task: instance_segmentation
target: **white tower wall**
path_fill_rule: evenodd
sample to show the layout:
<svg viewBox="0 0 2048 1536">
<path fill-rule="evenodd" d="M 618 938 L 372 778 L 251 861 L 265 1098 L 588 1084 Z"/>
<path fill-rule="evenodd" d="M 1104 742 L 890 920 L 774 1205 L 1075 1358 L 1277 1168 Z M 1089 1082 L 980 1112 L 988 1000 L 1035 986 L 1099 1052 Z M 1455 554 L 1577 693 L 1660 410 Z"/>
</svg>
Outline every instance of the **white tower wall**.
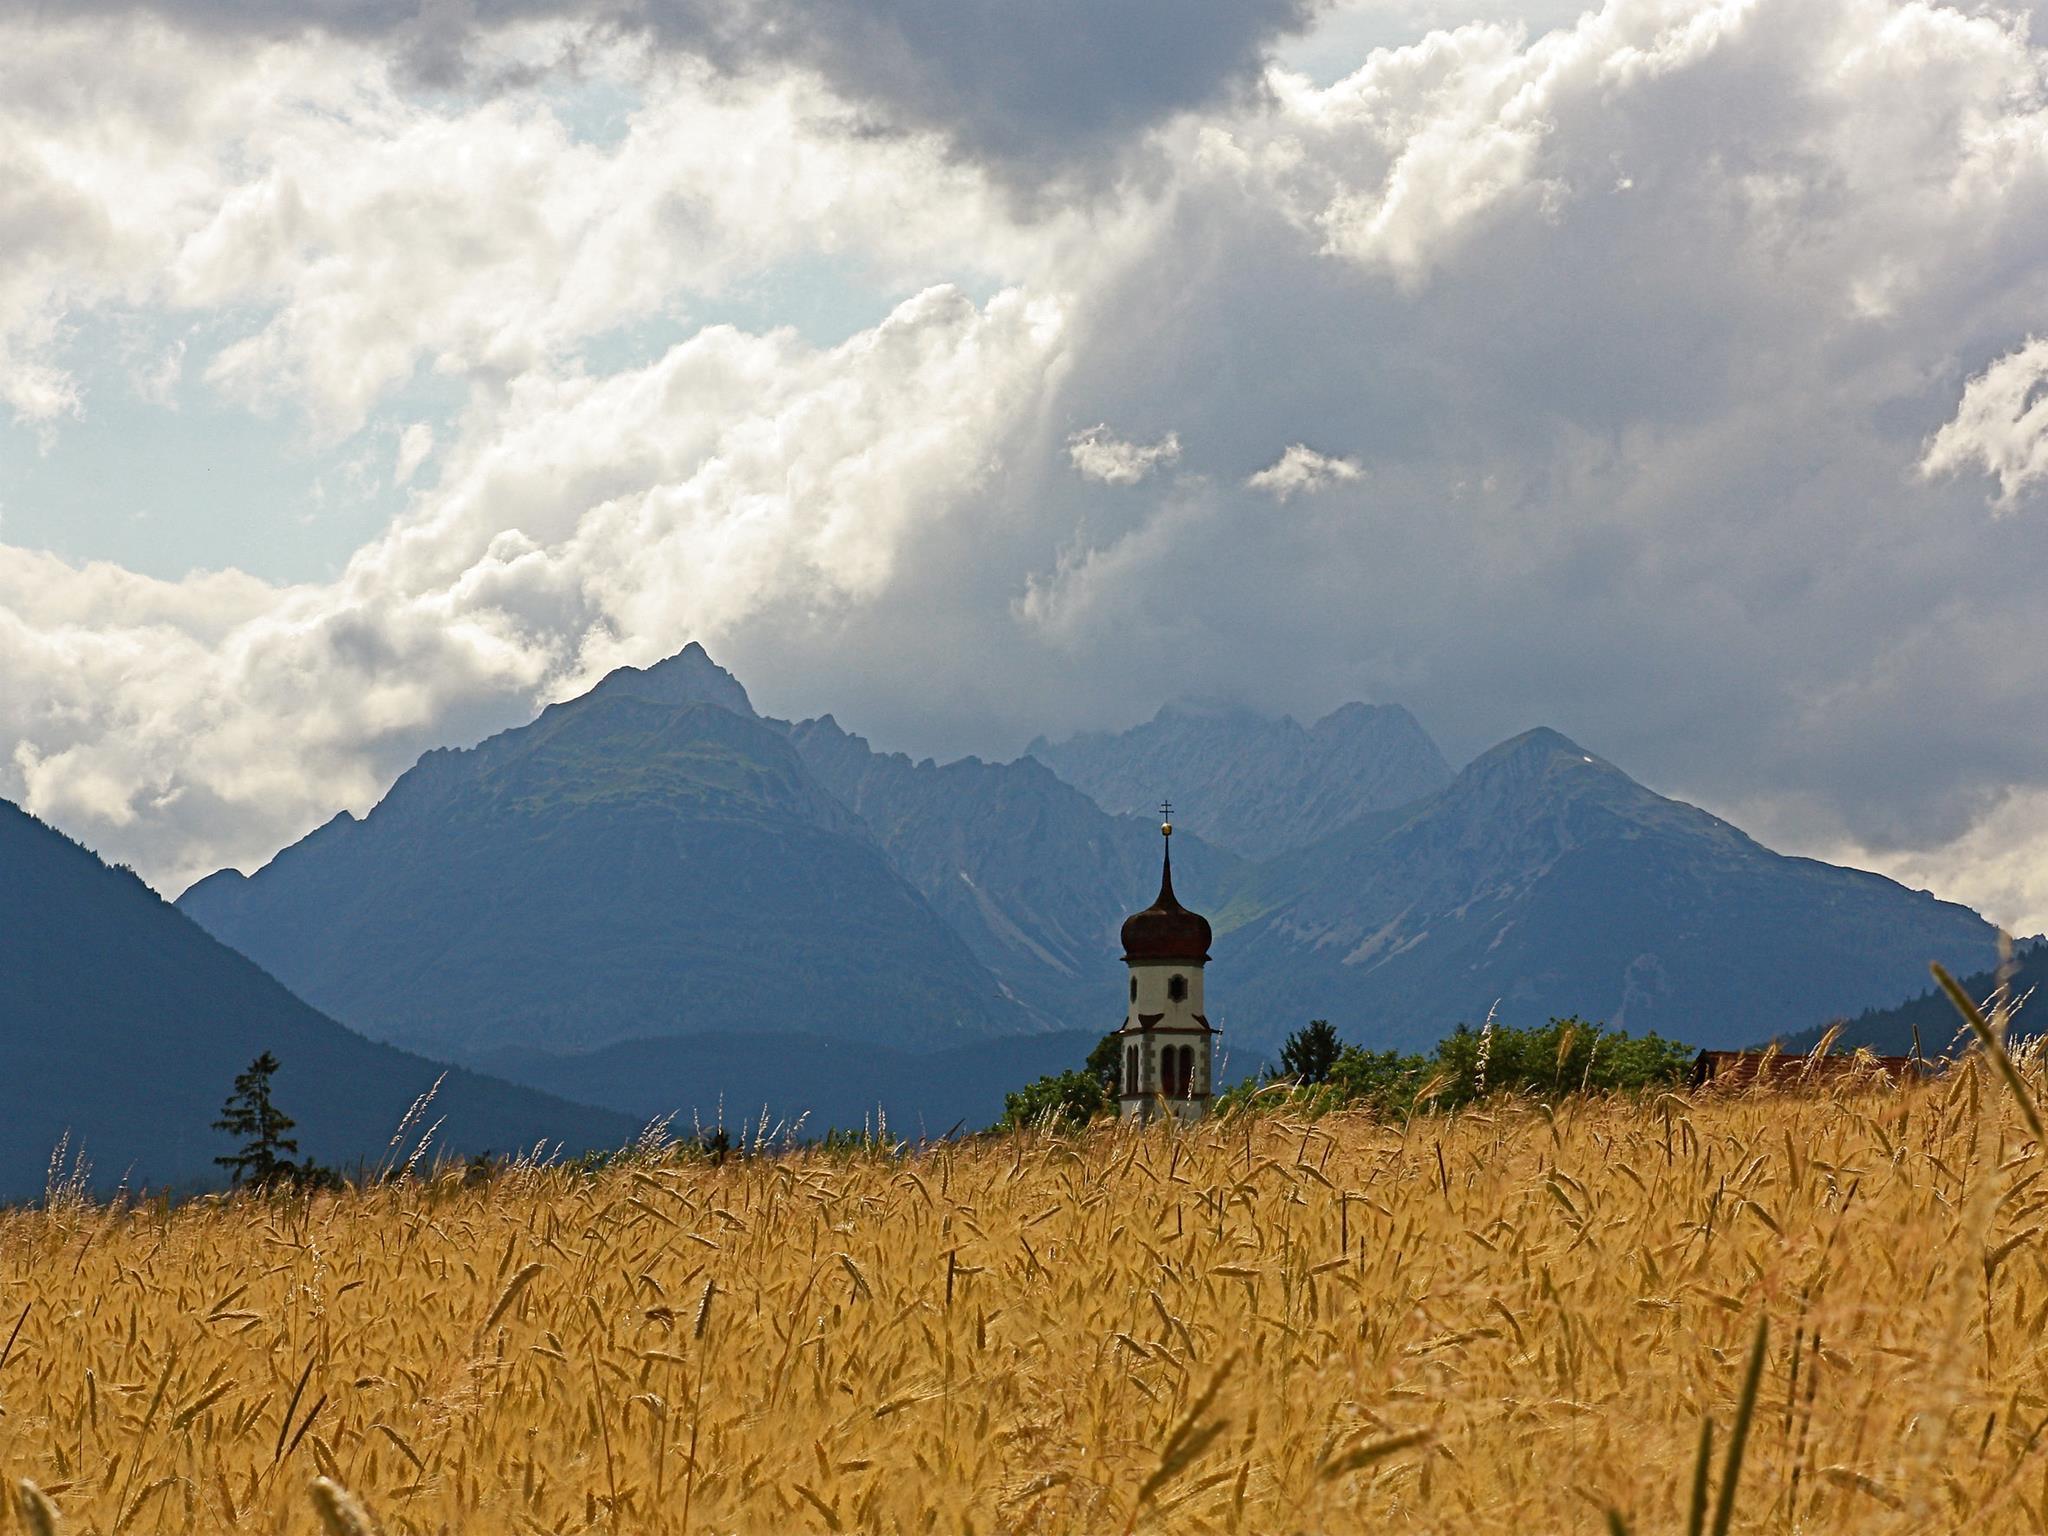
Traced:
<svg viewBox="0 0 2048 1536">
<path fill-rule="evenodd" d="M 1163 1111 L 1187 1122 L 1206 1116 L 1212 1094 L 1212 1030 L 1205 1016 L 1203 964 L 1189 961 L 1134 961 L 1129 963 L 1128 1011 L 1121 1035 L 1123 1074 L 1120 1119 L 1150 1122 Z M 1161 1098 L 1170 1075 L 1178 1079 L 1182 1060 L 1187 1068 L 1185 1084 L 1175 1081 L 1176 1095 Z M 1187 1051 L 1187 1055 L 1176 1060 L 1170 1072 L 1163 1053 Z"/>
</svg>

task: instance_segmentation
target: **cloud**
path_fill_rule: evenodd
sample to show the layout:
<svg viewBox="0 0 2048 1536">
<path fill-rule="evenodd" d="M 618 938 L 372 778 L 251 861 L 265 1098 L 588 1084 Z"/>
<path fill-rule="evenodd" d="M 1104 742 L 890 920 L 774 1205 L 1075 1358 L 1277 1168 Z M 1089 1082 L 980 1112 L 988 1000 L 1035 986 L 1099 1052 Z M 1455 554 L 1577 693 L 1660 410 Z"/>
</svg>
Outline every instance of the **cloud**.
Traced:
<svg viewBox="0 0 2048 1536">
<path fill-rule="evenodd" d="M 1838 851 L 1845 860 L 1877 868 L 1913 888 L 1941 891 L 1970 889 L 1985 910 L 2021 927 L 2023 937 L 2029 927 L 2040 932 L 2037 914 L 2048 913 L 2048 813 L 2048 789 L 2031 787 L 2000 796 L 1957 840 L 1937 848 L 1910 850 L 1849 845 Z"/>
<path fill-rule="evenodd" d="M 381 400 L 421 372 L 493 383 L 567 362 L 595 337 L 688 314 L 774 264 L 851 249 L 882 284 L 915 291 L 934 265 L 959 276 L 1009 267 L 1019 248 L 1062 237 L 1058 216 L 1019 229 L 1001 192 L 929 134 L 863 138 L 849 105 L 800 74 L 720 83 L 703 64 L 651 63 L 623 45 L 578 54 L 584 85 L 599 76 L 628 104 L 617 140 L 599 144 L 573 131 L 571 111 L 543 86 L 454 101 L 411 94 L 391 60 L 368 46 L 275 44 L 225 58 L 198 37 L 148 22 L 118 33 L 73 18 L 5 29 L 0 96 L 0 231 L 11 257 L 0 277 L 0 399 L 28 419 L 54 423 L 83 406 L 62 354 L 65 313 L 116 305 L 240 320 L 194 367 L 213 390 L 261 414 L 295 405 L 313 438 L 333 443 L 361 429 Z M 90 90 L 87 103 L 49 83 L 65 79 Z"/>
<path fill-rule="evenodd" d="M 47 426 L 66 416 L 75 415 L 81 406 L 76 384 L 62 369 L 20 354 L 17 350 L 0 344 L 0 403 L 9 407 L 17 421 Z M 27 336 L 31 349 L 36 339 L 33 330 Z"/>
<path fill-rule="evenodd" d="M 139 398 L 166 411 L 175 411 L 177 407 L 177 392 L 183 381 L 184 364 L 187 342 L 180 338 L 162 349 L 154 359 L 136 365 L 131 375 L 131 385 Z"/>
<path fill-rule="evenodd" d="M 1997 478 L 2000 490 L 1996 505 L 2002 510 L 2010 509 L 2024 489 L 2048 474 L 2048 340 L 2029 336 L 2024 346 L 1998 359 L 1966 384 L 1955 416 L 1933 436 L 1919 465 L 1922 474 L 1931 477 L 1976 468 Z"/>
<path fill-rule="evenodd" d="M 243 0 L 78 0 L 67 11 L 111 18 L 155 17 L 179 28 L 278 42 L 311 31 L 391 48 L 412 77 L 437 87 L 473 89 L 581 58 L 586 48 L 622 39 L 699 61 L 735 77 L 794 68 L 815 73 L 835 94 L 864 106 L 880 132 L 936 132 L 962 155 L 1028 184 L 1116 153 L 1161 119 L 1256 90 L 1269 44 L 1309 23 L 1313 0 L 1036 0 L 949 0 L 942 15 L 921 0 L 641 0 L 464 0 L 456 5 L 416 0 L 291 0 L 252 7 Z M 0 14 L 40 23 L 48 10 L 34 0 L 0 0 Z M 508 32 L 525 47 L 507 49 Z"/>
<path fill-rule="evenodd" d="M 1008 292 L 982 306 L 940 287 L 906 301 L 880 325 L 828 351 L 809 348 L 787 331 L 763 337 L 712 327 L 647 366 L 603 378 L 530 376 L 514 386 L 501 414 L 450 448 L 434 490 L 331 584 L 280 589 L 231 572 L 172 584 L 0 547 L 0 678 L 0 740 L 13 744 L 0 789 L 94 840 L 112 839 L 174 888 L 227 857 L 249 862 L 343 804 L 365 809 L 395 772 L 426 747 L 522 718 L 531 700 L 579 691 L 615 665 L 653 661 L 696 636 L 715 642 L 745 615 L 788 603 L 819 610 L 873 599 L 909 544 L 985 482 L 989 444 L 1032 407 L 1061 342 L 1057 308 Z"/>
<path fill-rule="evenodd" d="M 1079 408 L 1174 419 L 1196 471 L 1270 461 L 1272 441 L 1338 442 L 1374 472 L 1373 498 L 1302 498 L 1296 517 L 1261 520 L 1226 495 L 1203 515 L 1129 531 L 1071 517 L 1015 610 L 1076 666 L 1114 651 L 1118 684 L 1090 706 L 1091 723 L 1126 721 L 1186 685 L 1311 712 L 1347 695 L 1405 699 L 1460 754 L 1540 720 L 1561 726 L 1668 792 L 1744 814 L 1767 799 L 1800 810 L 1757 822 L 1780 846 L 1943 872 L 1945 893 L 1982 899 L 2025 928 L 2048 916 L 1971 838 L 2021 786 L 2042 784 L 2037 730 L 2048 685 L 2026 659 L 2048 640 L 2032 591 L 2048 541 L 2033 523 L 1989 521 L 1966 487 L 1920 466 L 1967 389 L 1957 361 L 2022 350 L 2048 295 L 2048 147 L 2043 54 L 2016 25 L 1927 5 L 1614 5 L 1532 43 L 1506 29 L 1468 28 L 1374 56 L 1327 88 L 1282 75 L 1276 111 L 1187 126 L 1177 156 L 1185 178 L 1150 259 L 1075 306 Z M 2020 422 L 2028 384 L 2004 374 L 1993 426 Z M 2030 464 L 2022 435 L 2001 463 Z M 1148 295 L 1172 294 L 1169 328 Z M 1480 153 L 1508 133 L 1514 154 Z"/>
<path fill-rule="evenodd" d="M 1299 442 L 1286 447 L 1279 459 L 1266 468 L 1251 475 L 1245 482 L 1247 489 L 1271 495 L 1277 501 L 1284 502 L 1297 494 L 1312 494 L 1339 483 L 1355 481 L 1363 477 L 1363 468 L 1353 460 L 1325 455 Z"/>
<path fill-rule="evenodd" d="M 1162 465 L 1171 465 L 1179 459 L 1181 451 L 1178 435 L 1170 431 L 1151 444 L 1137 444 L 1110 436 L 1104 423 L 1070 435 L 1067 443 L 1068 455 L 1075 469 L 1085 477 L 1112 485 L 1125 486 L 1137 484 Z"/>
<path fill-rule="evenodd" d="M 403 487 L 409 482 L 433 450 L 435 436 L 430 424 L 423 422 L 407 424 L 400 435 L 392 476 L 393 485 Z"/>
<path fill-rule="evenodd" d="M 0 38 L 0 163 L 23 199 L 0 206 L 0 373 L 62 433 L 101 405 L 70 376 L 67 338 L 82 315 L 142 313 L 189 337 L 183 387 L 303 416 L 309 435 L 387 456 L 407 423 L 434 434 L 399 516 L 331 580 L 286 587 L 223 571 L 169 583 L 23 550 L 0 552 L 0 787 L 171 885 L 220 861 L 250 863 L 345 805 L 361 809 L 423 747 L 473 739 L 594 676 L 702 637 L 778 713 L 835 711 L 884 744 L 935 754 L 1014 751 L 1037 732 L 1125 722 L 1190 691 L 1315 713 L 1349 696 L 1407 701 L 1458 756 L 1535 723 L 1553 723 L 1660 789 L 1742 816 L 1779 844 L 1918 872 L 2023 928 L 2048 925 L 2023 822 L 2043 794 L 2048 519 L 1988 514 L 1980 472 L 2012 506 L 2037 487 L 2041 315 L 2048 309 L 2048 56 L 2011 17 L 1903 0 L 1614 0 L 1541 36 L 1479 22 L 1371 53 L 1325 86 L 1278 67 L 1243 91 L 1209 68 L 1148 82 L 1068 135 L 1051 117 L 983 157 L 975 146 L 1032 103 L 943 104 L 982 64 L 959 57 L 982 13 L 916 57 L 820 63 L 858 17 L 824 40 L 650 46 L 647 33 L 532 13 L 451 13 L 464 90 L 422 92 L 423 12 L 337 8 L 318 47 L 290 27 L 50 20 Z M 766 317 L 710 323 L 765 272 L 848 271 L 873 311 L 821 342 Z M 1156 496 L 1104 496 L 1082 460 L 1121 474 L 1169 441 L 1181 450 Z M 1067 180 L 1047 169 L 1123 136 L 1113 173 Z M 1305 494 L 1313 483 L 1370 464 L 1372 494 Z M 1109 423 L 1174 423 L 1170 438 L 1122 444 Z"/>
</svg>

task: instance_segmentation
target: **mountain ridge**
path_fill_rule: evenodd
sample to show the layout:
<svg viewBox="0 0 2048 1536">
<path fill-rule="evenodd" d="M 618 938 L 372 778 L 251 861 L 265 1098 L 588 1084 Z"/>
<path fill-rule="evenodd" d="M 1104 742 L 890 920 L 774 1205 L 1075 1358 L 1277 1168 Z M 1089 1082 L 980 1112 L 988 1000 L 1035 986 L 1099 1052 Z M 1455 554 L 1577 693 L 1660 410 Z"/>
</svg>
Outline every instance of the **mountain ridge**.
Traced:
<svg viewBox="0 0 2048 1536">
<path fill-rule="evenodd" d="M 1995 947 L 1995 932 L 1977 914 L 1871 874 L 1778 854 L 1704 810 L 1657 794 L 1556 731 L 1540 727 L 1482 753 L 1439 795 L 1340 833 L 1324 846 L 1265 866 L 1234 916 L 1240 955 L 1266 979 L 1247 990 L 1262 1007 L 1290 1012 L 1317 1005 L 1377 1016 L 1377 1036 L 1405 1046 L 1428 1044 L 1456 1019 L 1477 1022 L 1498 999 L 1513 1023 L 1573 1014 L 1707 1044 L 1736 1044 L 1729 1026 L 1737 1016 L 1799 1027 L 1831 1010 L 1898 997 L 1931 956 L 1970 967 Z"/>
<path fill-rule="evenodd" d="M 1180 826 L 1248 859 L 1265 859 L 1307 846 L 1370 812 L 1400 805 L 1439 789 L 1451 779 L 1451 768 L 1413 715 L 1402 706 L 1346 703 L 1304 728 L 1290 716 L 1268 717 L 1241 705 L 1203 705 L 1180 701 L 1163 706 L 1150 720 L 1120 733 L 1084 732 L 1057 744 L 1038 736 L 1026 751 L 1112 812 L 1151 814 L 1164 794 L 1174 797 Z"/>
<path fill-rule="evenodd" d="M 243 881 L 202 881 L 180 898 L 184 909 L 216 935 L 268 965 L 304 996 L 376 1037 L 458 1056 L 514 1044 L 586 1049 L 642 1035 L 786 1023 L 788 1009 L 826 1009 L 825 1033 L 870 1027 L 931 1043 L 1033 1027 L 874 845 L 857 817 L 817 785 L 782 732 L 755 717 L 663 687 L 681 673 L 654 668 L 606 682 L 470 749 L 427 752 L 364 819 L 330 823 Z M 763 983 L 773 967 L 791 984 L 785 994 Z"/>
<path fill-rule="evenodd" d="M 640 1123 L 373 1043 L 310 1007 L 251 961 L 214 939 L 141 881 L 11 803 L 0 799 L 0 1045 L 9 1070 L 0 1073 L 0 1200 L 39 1196 L 53 1147 L 65 1136 L 100 1172 L 99 1188 L 117 1179 L 160 1187 L 218 1184 L 212 1158 L 232 1148 L 211 1126 L 236 1074 L 266 1049 L 279 1057 L 278 1103 L 297 1119 L 302 1154 L 339 1166 L 382 1156 L 410 1103 L 446 1073 L 429 1118 L 444 1117 L 434 1145 L 449 1152 L 517 1152 L 545 1140 L 571 1152 L 623 1144 Z"/>
<path fill-rule="evenodd" d="M 1842 1052 L 1864 1047 L 1880 1055 L 1921 1055 L 1929 1059 L 1955 1054 L 1972 1044 L 1971 1030 L 1945 993 L 1930 983 L 1920 991 L 1888 1007 L 1870 1008 L 1854 1017 L 1836 1020 L 1845 1026 L 1834 1047 Z M 2037 937 L 2016 943 L 2010 986 L 2012 1001 L 2010 1039 L 2015 1042 L 2048 1028 L 2048 939 Z M 1989 1013 L 1989 1001 L 2001 983 L 1996 967 L 1958 976 L 1958 984 Z M 1832 1024 L 1820 1024 L 1779 1039 L 1781 1050 L 1803 1053 L 1812 1049 Z"/>
<path fill-rule="evenodd" d="M 820 781 L 863 821 L 899 868 L 1007 987 L 1036 1010 L 1070 1026 L 1098 1013 L 1111 1026 L 1121 974 L 1116 935 L 1121 921 L 1156 881 L 1160 849 L 1155 819 L 1112 815 L 1030 756 L 1000 764 L 969 757 L 943 764 L 875 750 L 828 715 L 789 726 L 790 738 Z M 1240 861 L 1189 834 L 1179 839 L 1183 889 L 1190 900 L 1222 899 Z"/>
<path fill-rule="evenodd" d="M 1102 1031 L 1056 1031 L 1000 1037 L 921 1055 L 870 1044 L 801 1033 L 744 1035 L 720 1032 L 621 1041 L 575 1056 L 520 1050 L 484 1055 L 480 1064 L 510 1081 L 551 1087 L 647 1121 L 673 1115 L 677 1134 L 688 1135 L 700 1126 L 782 1125 L 806 1136 L 885 1123 L 892 1135 L 938 1136 L 954 1129 L 980 1130 L 1001 1118 L 1006 1094 L 1038 1076 L 1080 1068 Z"/>
<path fill-rule="evenodd" d="M 1159 848 L 1151 815 L 1110 810 L 1039 757 L 941 763 L 878 750 L 829 714 L 793 723 L 758 716 L 740 682 L 695 645 L 648 669 L 624 669 L 466 753 L 427 753 L 363 821 L 338 816 L 251 879 L 215 877 L 187 894 L 189 907 L 353 1023 L 357 1006 L 277 956 L 254 910 L 407 822 L 406 838 L 441 836 L 488 798 L 521 816 L 562 817 L 555 862 L 525 871 L 601 904 L 621 879 L 637 892 L 609 949 L 606 991 L 583 987 L 576 1020 L 522 1017 L 523 997 L 554 985 L 545 933 L 489 950 L 503 914 L 456 887 L 443 892 L 464 923 L 434 917 L 436 970 L 459 964 L 494 985 L 517 975 L 520 993 L 490 1013 L 472 1007 L 466 1033 L 420 1038 L 468 1054 L 515 1049 L 590 1055 L 619 1040 L 738 1031 L 780 1035 L 813 1027 L 802 1004 L 779 1010 L 781 957 L 795 935 L 816 948 L 795 997 L 836 996 L 843 987 L 881 1003 L 839 1018 L 838 1036 L 914 1052 L 1031 1030 L 1109 1028 L 1120 1012 L 1116 925 L 1154 889 Z M 1194 768 L 1276 761 L 1288 785 L 1337 783 L 1312 814 L 1334 824 L 1301 847 L 1252 861 L 1202 837 L 1200 797 L 1181 799 L 1176 865 L 1182 896 L 1212 914 L 1218 939 L 1211 1011 L 1244 1057 L 1270 1050 L 1309 1017 L 1330 1017 L 1356 1039 L 1416 1047 L 1499 1004 L 1510 1023 L 1574 1013 L 1724 1046 L 1898 997 L 1930 957 L 1970 970 L 1990 954 L 1991 930 L 1975 914 L 1866 873 L 1778 855 L 1705 810 L 1657 794 L 1551 727 L 1503 740 L 1451 775 L 1405 710 L 1347 705 L 1305 729 L 1288 720 L 1248 726 L 1246 710 L 1166 707 L 1123 745 L 1105 737 L 1090 749 L 1132 773 L 1171 745 Z M 679 901 L 692 837 L 705 840 L 699 876 L 721 891 L 780 881 L 777 901 L 733 906 L 696 947 L 642 943 L 637 923 Z M 356 889 L 421 905 L 389 847 L 353 868 Z M 1342 788 L 1364 742 L 1393 721 L 1392 766 Z M 304 889 L 280 919 L 301 945 L 335 914 Z M 816 899 L 820 846 L 864 871 L 836 900 Z M 691 1015 L 646 1001 L 663 987 L 692 998 Z M 1327 759 L 1305 766 L 1295 749 L 1320 730 Z M 1388 786 L 1435 780 L 1439 787 L 1387 804 Z"/>
</svg>

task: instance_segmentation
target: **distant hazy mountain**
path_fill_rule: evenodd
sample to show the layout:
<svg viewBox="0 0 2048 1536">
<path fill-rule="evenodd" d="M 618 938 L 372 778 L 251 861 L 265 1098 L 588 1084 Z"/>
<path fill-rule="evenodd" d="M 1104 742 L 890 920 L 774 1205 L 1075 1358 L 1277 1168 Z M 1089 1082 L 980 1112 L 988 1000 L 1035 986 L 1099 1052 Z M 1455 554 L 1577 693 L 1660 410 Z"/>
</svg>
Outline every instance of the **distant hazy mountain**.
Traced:
<svg viewBox="0 0 2048 1536">
<path fill-rule="evenodd" d="M 1849 1020 L 1835 1047 L 1843 1051 L 1865 1046 L 1878 1054 L 1907 1055 L 1917 1049 L 1929 1059 L 1957 1053 L 1970 1042 L 1969 1028 L 1946 995 L 1927 982 L 1908 1000 L 1887 1008 L 1868 1010 Z M 2037 941 L 2018 947 L 2011 984 L 2017 1009 L 2010 1022 L 2012 1040 L 2048 1032 L 2048 942 Z M 1972 999 L 1985 1004 L 1999 984 L 1995 968 L 1957 978 Z M 1789 1051 L 1810 1051 L 1828 1025 L 1822 1024 L 1782 1038 L 1782 1047 Z"/>
<path fill-rule="evenodd" d="M 1369 812 L 1404 805 L 1441 789 L 1453 775 L 1433 741 L 1404 707 L 1349 703 L 1308 727 L 1236 707 L 1203 707 L 1182 703 L 1164 707 L 1150 722 L 1122 732 L 1081 734 L 1055 745 L 1041 736 L 1027 751 L 1111 812 L 1154 815 L 1163 795 L 1173 797 L 1178 824 L 1248 858 L 1264 858 L 1308 846 Z"/>
<path fill-rule="evenodd" d="M 1001 765 L 970 758 L 945 765 L 877 752 L 827 716 L 791 727 L 791 739 L 818 780 L 863 820 L 902 873 L 1013 993 L 1036 1010 L 1073 1027 L 1120 1023 L 1123 979 L 1118 932 L 1122 919 L 1157 889 L 1161 852 L 1157 816 L 1112 816 L 1031 757 Z M 1176 838 L 1176 873 L 1181 893 L 1190 902 L 1220 904 L 1242 861 L 1185 834 Z"/>
<path fill-rule="evenodd" d="M 802 1135 L 877 1124 L 879 1116 L 894 1137 L 938 1136 L 958 1127 L 981 1130 L 1002 1116 L 1005 1095 L 1039 1076 L 1081 1067 L 1104 1031 L 1069 1031 L 1002 1037 L 924 1055 L 813 1034 L 710 1034 L 621 1042 L 586 1054 L 566 1056 L 517 1049 L 480 1058 L 492 1072 L 626 1112 L 640 1123 L 674 1113 L 672 1130 L 679 1135 L 720 1123 L 735 1131 L 747 1124 L 792 1124 L 802 1117 Z"/>
<path fill-rule="evenodd" d="M 40 1195 L 53 1148 L 63 1136 L 89 1159 L 101 1186 L 219 1181 L 211 1159 L 233 1148 L 211 1125 L 239 1072 L 266 1049 L 282 1062 L 274 1086 L 279 1105 L 297 1120 L 302 1153 L 336 1165 L 380 1158 L 408 1106 L 445 1069 L 432 1062 L 364 1039 L 315 1011 L 243 957 L 210 937 L 126 870 L 116 869 L 7 802 L 0 801 L 0 1200 Z M 430 1117 L 446 1116 L 435 1145 L 459 1152 L 522 1150 L 544 1140 L 574 1151 L 622 1144 L 640 1122 L 457 1070 L 437 1094 Z"/>
<path fill-rule="evenodd" d="M 1510 1023 L 1574 1014 L 1706 1045 L 1730 1046 L 1901 996 L 1919 983 L 1931 958 L 1964 972 L 1982 968 L 1995 952 L 1995 931 L 1973 912 L 1874 875 L 1774 853 L 1703 810 L 1656 795 L 1552 730 L 1535 730 L 1488 751 L 1422 805 L 1369 817 L 1317 846 L 1261 866 L 1225 915 L 1211 995 L 1230 998 L 1230 1016 L 1252 1040 L 1268 1040 L 1312 1016 L 1330 1017 L 1348 1037 L 1390 1047 L 1427 1044 L 1457 1020 L 1480 1021 L 1496 998 Z"/>
<path fill-rule="evenodd" d="M 362 821 L 344 813 L 247 878 L 228 870 L 197 884 L 179 902 L 187 913 L 321 1007 L 374 1037 L 469 1060 L 487 1050 L 587 1051 L 616 1041 L 711 1031 L 808 1032 L 924 1050 L 1036 1025 L 896 870 L 857 817 L 815 781 L 780 728 L 755 717 L 740 686 L 695 646 L 655 667 L 617 671 L 589 693 L 468 750 L 428 752 Z"/>
</svg>

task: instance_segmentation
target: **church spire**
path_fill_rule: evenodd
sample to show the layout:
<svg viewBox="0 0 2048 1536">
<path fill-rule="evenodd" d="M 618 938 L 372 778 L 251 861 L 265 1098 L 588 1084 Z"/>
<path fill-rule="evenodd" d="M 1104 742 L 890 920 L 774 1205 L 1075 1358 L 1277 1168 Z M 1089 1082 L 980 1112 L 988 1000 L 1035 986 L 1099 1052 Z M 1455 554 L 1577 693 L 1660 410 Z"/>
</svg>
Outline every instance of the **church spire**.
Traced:
<svg viewBox="0 0 2048 1536">
<path fill-rule="evenodd" d="M 1161 833 L 1163 841 L 1162 881 L 1159 894 L 1154 904 L 1156 909 L 1176 909 L 1180 907 L 1172 887 L 1171 872 L 1171 839 L 1174 829 L 1171 820 L 1171 803 L 1169 799 L 1162 801 L 1161 812 L 1162 816 Z"/>
<path fill-rule="evenodd" d="M 1127 962 L 1140 960 L 1206 962 L 1212 933 L 1209 921 L 1181 905 L 1172 887 L 1171 854 L 1172 821 L 1164 818 L 1160 828 L 1163 841 L 1161 885 L 1153 906 L 1126 919 L 1121 932 Z M 1162 802 L 1162 817 L 1170 819 L 1171 801 Z"/>
</svg>

